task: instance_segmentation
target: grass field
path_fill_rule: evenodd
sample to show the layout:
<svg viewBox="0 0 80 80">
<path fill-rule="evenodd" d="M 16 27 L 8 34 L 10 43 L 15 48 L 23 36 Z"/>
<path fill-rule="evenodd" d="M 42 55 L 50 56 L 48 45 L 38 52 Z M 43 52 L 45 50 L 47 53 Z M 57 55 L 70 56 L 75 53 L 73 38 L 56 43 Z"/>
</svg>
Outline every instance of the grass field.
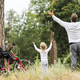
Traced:
<svg viewBox="0 0 80 80">
<path fill-rule="evenodd" d="M 36 65 L 36 73 L 32 70 L 28 71 L 24 73 L 19 73 L 17 74 L 18 78 L 16 77 L 13 71 L 8 73 L 10 74 L 6 77 L 5 78 L 5 74 L 0 76 L 0 80 L 80 80 L 80 70 L 72 72 L 71 71 L 68 65 L 68 68 L 66 64 L 66 66 L 62 65 L 64 64 L 58 63 L 56 64 L 55 64 L 50 67 L 49 66 L 49 70 L 48 68 L 49 72 L 46 76 L 46 74 L 42 75 L 42 72 L 39 64 L 38 66 L 36 63 L 35 67 Z"/>
</svg>

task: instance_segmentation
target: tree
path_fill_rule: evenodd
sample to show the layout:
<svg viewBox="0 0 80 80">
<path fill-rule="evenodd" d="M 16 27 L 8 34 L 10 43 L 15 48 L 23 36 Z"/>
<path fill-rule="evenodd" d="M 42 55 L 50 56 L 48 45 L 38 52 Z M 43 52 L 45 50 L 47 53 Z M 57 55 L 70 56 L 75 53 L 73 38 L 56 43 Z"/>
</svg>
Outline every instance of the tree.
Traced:
<svg viewBox="0 0 80 80">
<path fill-rule="evenodd" d="M 40 38 L 37 37 L 41 35 L 39 34 L 40 32 L 40 28 L 38 26 L 38 20 L 36 18 L 36 14 L 35 13 L 31 13 L 31 11 L 27 12 L 27 13 L 24 11 L 21 16 L 15 15 L 17 16 L 13 17 L 13 24 L 12 31 L 13 32 L 9 33 L 10 31 L 10 27 L 7 22 L 6 29 L 6 34 L 8 42 L 11 41 L 16 43 L 17 44 L 16 49 L 13 49 L 14 53 L 17 53 L 17 57 L 19 53 L 19 56 L 21 58 L 25 58 L 29 60 L 34 61 L 34 60 L 37 55 L 36 53 L 37 53 L 34 49 L 32 42 L 33 41 L 35 41 L 35 43 L 39 43 L 40 42 Z M 18 51 L 19 49 L 19 52 Z"/>
<path fill-rule="evenodd" d="M 48 9 L 51 11 L 53 11 L 55 15 L 64 21 L 66 21 L 70 22 L 70 20 L 71 14 L 76 12 L 76 15 L 77 13 L 79 17 L 80 15 L 79 16 L 80 13 L 79 8 L 80 10 L 79 4 L 80 3 L 78 3 L 73 0 L 55 0 L 54 4 L 53 5 L 53 9 L 51 5 Z M 69 50 L 69 46 L 67 34 L 64 28 L 59 25 L 59 24 L 52 20 L 52 16 L 51 19 L 48 15 L 47 18 L 50 22 L 51 20 L 53 25 L 51 29 L 55 34 L 54 35 L 55 41 L 56 39 L 57 44 L 58 58 L 61 58 L 63 62 L 63 58 L 67 56 L 65 55 L 67 55 Z"/>
<path fill-rule="evenodd" d="M 0 3 L 0 48 L 1 46 L 4 50 L 5 48 L 5 41 L 4 43 L 5 39 L 5 35 L 4 32 L 5 34 L 4 29 L 4 0 L 1 0 Z"/>
<path fill-rule="evenodd" d="M 20 34 L 20 37 L 18 38 L 19 42 L 18 40 L 17 42 L 19 46 L 20 52 L 21 53 L 23 54 L 20 54 L 20 57 L 22 57 L 32 61 L 34 61 L 36 56 L 37 56 L 37 53 L 34 49 L 32 42 L 33 40 L 37 45 L 38 46 L 39 46 L 40 40 L 39 35 L 40 37 L 40 28 L 38 26 L 38 20 L 36 18 L 36 14 L 35 13 L 31 13 L 31 11 L 30 11 L 26 13 L 24 11 L 22 15 L 23 23 L 20 25 L 23 25 L 23 28 Z"/>
<path fill-rule="evenodd" d="M 53 39 L 53 43 L 52 47 L 50 51 L 50 65 L 53 64 L 53 52 L 54 54 L 54 63 L 57 63 L 57 48 L 55 39 L 53 38 L 54 34 L 54 33 L 51 29 L 51 33 L 50 40 Z M 55 0 L 53 0 L 52 3 L 53 5 Z M 52 24 L 51 22 L 51 26 L 52 28 Z"/>
<path fill-rule="evenodd" d="M 8 50 L 8 49 L 12 44 L 17 42 L 18 40 L 19 35 L 21 30 L 22 30 L 21 27 L 23 25 L 20 26 L 21 21 L 20 23 L 20 16 L 15 12 L 17 11 L 11 10 L 7 12 L 6 17 L 6 23 L 5 27 L 6 25 L 5 30 L 5 38 L 6 50 Z M 18 45 L 16 46 L 11 50 L 13 51 L 15 55 L 18 55 L 20 53 L 19 50 Z"/>
<path fill-rule="evenodd" d="M 2 49 L 5 50 L 5 35 L 4 22 L 4 0 L 0 0 L 0 47 L 4 48 Z M 4 66 L 4 60 L 2 60 L 1 64 Z"/>
<path fill-rule="evenodd" d="M 40 42 L 45 42 L 49 47 L 50 39 L 50 34 L 52 30 L 54 33 L 53 39 L 55 39 L 54 44 L 56 40 L 57 46 L 58 58 L 63 58 L 67 55 L 68 51 L 68 46 L 69 46 L 67 38 L 67 35 L 65 29 L 61 27 L 54 21 L 53 20 L 49 15 L 47 10 L 54 11 L 54 14 L 60 18 L 65 21 L 70 21 L 70 14 L 72 14 L 72 12 L 76 12 L 80 17 L 79 13 L 80 13 L 79 9 L 79 4 L 78 4 L 72 0 L 55 0 L 54 4 L 52 6 L 52 0 L 31 0 L 30 7 L 29 6 L 29 11 L 27 12 L 24 11 L 21 16 L 17 15 L 14 17 L 13 18 L 13 27 L 12 32 L 7 36 L 10 37 L 11 37 L 11 41 L 17 43 L 17 47 L 19 48 L 20 52 L 20 57 L 22 58 L 26 58 L 32 61 L 35 60 L 36 55 L 37 57 L 37 52 L 34 50 L 32 42 L 33 40 L 39 48 Z M 7 24 L 8 27 L 5 29 L 7 30 L 9 29 L 9 25 Z M 47 5 L 46 3 L 47 1 Z M 52 28 L 51 26 L 52 24 Z M 8 40 L 10 40 L 9 38 Z"/>
<path fill-rule="evenodd" d="M 5 27 L 6 31 L 5 29 L 6 37 L 6 42 L 8 38 L 8 44 L 5 45 L 11 45 L 12 43 L 10 34 L 11 34 L 13 27 L 13 25 L 14 21 L 13 21 L 15 17 L 15 15 L 17 15 L 15 11 L 11 9 L 10 11 L 7 11 L 6 18 L 7 24 L 6 25 L 6 29 Z M 7 34 L 8 34 L 8 35 L 7 36 Z"/>
<path fill-rule="evenodd" d="M 13 27 L 11 26 L 13 26 L 12 22 L 13 24 L 13 17 L 16 17 L 14 16 L 16 13 L 12 8 L 9 12 L 8 10 L 6 15 L 7 15 L 6 21 L 7 19 L 9 26 Z"/>
<path fill-rule="evenodd" d="M 49 20 L 48 22 L 46 18 L 45 19 L 46 15 L 45 15 L 47 12 L 48 5 L 49 7 L 51 5 L 53 0 L 41 0 L 43 1 L 39 0 L 31 0 L 32 5 L 30 6 L 33 6 L 31 10 L 34 10 L 35 14 L 36 12 L 37 18 L 39 21 L 39 26 L 41 29 L 40 36 L 41 42 L 45 42 L 48 46 L 50 42 L 50 38 L 51 34 L 50 31 L 51 33 L 50 28 L 51 24 Z M 50 52 L 50 63 L 53 63 L 53 46 Z M 52 36 L 53 36 L 53 35 L 52 34 Z"/>
</svg>

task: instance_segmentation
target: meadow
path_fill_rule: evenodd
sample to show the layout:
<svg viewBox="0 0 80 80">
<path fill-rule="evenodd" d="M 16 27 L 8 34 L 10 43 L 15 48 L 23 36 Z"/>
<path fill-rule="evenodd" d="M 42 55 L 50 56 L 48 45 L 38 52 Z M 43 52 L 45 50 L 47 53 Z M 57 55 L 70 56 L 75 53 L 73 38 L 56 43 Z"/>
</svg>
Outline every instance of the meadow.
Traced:
<svg viewBox="0 0 80 80">
<path fill-rule="evenodd" d="M 17 74 L 17 78 L 12 70 L 12 72 L 9 72 L 9 75 L 5 77 L 5 74 L 4 74 L 0 76 L 0 80 L 80 80 L 80 70 L 79 69 L 73 72 L 71 72 L 69 65 L 65 64 L 67 65 L 62 64 L 59 62 L 54 64 L 48 67 L 50 68 L 48 69 L 49 73 L 48 74 L 44 74 L 43 76 L 41 68 L 39 63 L 37 63 L 35 64 L 36 70 L 36 72 L 32 70 L 30 70 L 26 72 L 25 73 L 21 72 Z"/>
</svg>

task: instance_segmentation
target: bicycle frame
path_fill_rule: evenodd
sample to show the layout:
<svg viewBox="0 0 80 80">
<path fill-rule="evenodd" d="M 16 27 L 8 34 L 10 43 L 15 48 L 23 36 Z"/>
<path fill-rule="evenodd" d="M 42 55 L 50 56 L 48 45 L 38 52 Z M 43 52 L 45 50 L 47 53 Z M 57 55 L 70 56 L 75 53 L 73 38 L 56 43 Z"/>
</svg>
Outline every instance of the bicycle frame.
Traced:
<svg viewBox="0 0 80 80">
<path fill-rule="evenodd" d="M 9 67 L 10 63 L 10 59 L 9 57 L 7 64 L 8 62 L 7 67 L 3 68 L 1 68 L 1 71 L 6 71 L 6 69 L 9 73 Z M 8 50 L 10 52 L 13 47 L 15 44 L 14 44 L 11 46 L 10 47 Z M 11 55 L 14 57 L 15 57 L 14 53 L 12 51 Z M 18 58 L 14 58 L 15 61 L 20 60 Z M 2 56 L 2 58 L 3 58 L 3 57 Z M 1 75 L 1 74 L 0 73 L 0 75 Z"/>
<path fill-rule="evenodd" d="M 21 62 L 19 59 L 20 58 L 14 58 L 16 62 L 18 59 L 19 61 L 17 62 L 21 64 L 19 65 L 22 70 L 24 69 L 22 69 L 23 67 L 26 72 L 26 70 L 24 66 Z"/>
<path fill-rule="evenodd" d="M 3 68 L 1 68 L 1 71 L 7 70 L 9 73 L 9 67 L 10 63 L 9 62 L 10 62 L 10 58 L 9 57 L 8 62 L 7 67 Z M 10 51 L 11 51 L 11 50 L 15 44 L 13 46 L 9 46 L 11 47 L 7 50 Z M 11 53 L 12 56 L 15 57 L 14 53 Z M 17 60 L 16 58 L 15 60 Z"/>
<path fill-rule="evenodd" d="M 24 65 L 21 63 L 21 61 L 19 60 L 19 58 L 14 58 L 14 60 L 19 62 L 19 65 L 22 70 L 22 71 L 26 71 L 26 69 L 25 69 Z M 11 64 L 9 63 L 10 62 L 10 59 L 8 59 L 8 64 L 7 64 L 7 67 L 4 68 L 1 68 L 1 71 L 4 71 L 7 70 L 7 72 L 9 72 L 9 65 Z M 19 60 L 19 61 L 18 60 Z M 24 69 L 24 70 L 23 69 Z"/>
<path fill-rule="evenodd" d="M 24 66 L 19 59 L 19 63 L 21 64 L 20 67 L 23 71 L 22 66 L 26 72 L 26 70 Z"/>
</svg>

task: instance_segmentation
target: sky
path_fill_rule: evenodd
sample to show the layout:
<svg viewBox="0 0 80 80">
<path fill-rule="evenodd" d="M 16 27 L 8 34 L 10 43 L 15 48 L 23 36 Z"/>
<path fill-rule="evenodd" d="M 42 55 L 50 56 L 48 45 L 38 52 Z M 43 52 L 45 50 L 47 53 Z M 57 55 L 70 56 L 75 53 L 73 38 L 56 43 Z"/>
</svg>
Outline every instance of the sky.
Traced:
<svg viewBox="0 0 80 80">
<path fill-rule="evenodd" d="M 18 14 L 22 14 L 21 13 L 25 8 L 27 10 L 29 6 L 30 2 L 30 0 L 3 0 L 5 1 L 4 4 L 4 11 L 6 15 L 6 12 L 10 10 L 11 9 L 12 9 L 18 13 Z"/>
</svg>

